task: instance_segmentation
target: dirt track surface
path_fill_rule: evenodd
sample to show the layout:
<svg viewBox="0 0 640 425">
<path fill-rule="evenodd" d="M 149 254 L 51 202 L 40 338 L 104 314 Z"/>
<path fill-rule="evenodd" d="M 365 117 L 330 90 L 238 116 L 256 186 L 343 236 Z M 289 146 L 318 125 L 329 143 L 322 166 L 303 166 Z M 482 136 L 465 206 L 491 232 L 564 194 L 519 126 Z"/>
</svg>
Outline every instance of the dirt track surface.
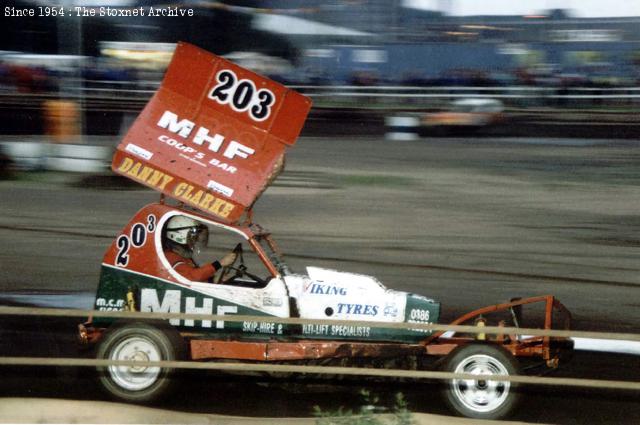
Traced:
<svg viewBox="0 0 640 425">
<path fill-rule="evenodd" d="M 146 423 L 159 424 L 197 424 L 242 425 L 260 424 L 267 425 L 286 425 L 290 424 L 311 425 L 316 424 L 316 420 L 312 418 L 257 418 L 202 414 L 182 413 L 166 410 L 104 402 L 94 402 L 48 399 L 23 399 L 7 398 L 0 400 L 0 422 L 7 423 L 39 423 L 136 424 Z M 469 425 L 478 422 L 468 419 L 426 414 L 412 414 L 413 423 L 417 425 Z M 522 422 L 510 422 L 484 421 L 486 425 L 497 424 L 517 424 Z M 379 420 L 392 420 L 389 416 L 381 415 Z"/>
</svg>

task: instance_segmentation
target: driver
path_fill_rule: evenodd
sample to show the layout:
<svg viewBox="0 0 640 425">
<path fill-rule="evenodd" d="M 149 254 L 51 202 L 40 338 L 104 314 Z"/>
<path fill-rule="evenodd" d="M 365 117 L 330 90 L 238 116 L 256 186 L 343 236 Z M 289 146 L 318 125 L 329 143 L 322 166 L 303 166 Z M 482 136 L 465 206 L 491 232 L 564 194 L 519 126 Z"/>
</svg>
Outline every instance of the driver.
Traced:
<svg viewBox="0 0 640 425">
<path fill-rule="evenodd" d="M 238 253 L 232 252 L 223 257 L 220 261 L 217 260 L 199 267 L 193 259 L 208 244 L 208 228 L 195 220 L 184 216 L 179 215 L 170 218 L 166 226 L 163 235 L 163 251 L 172 268 L 186 278 L 192 281 L 207 282 L 212 282 L 215 272 L 223 267 L 231 266 L 236 259 Z"/>
</svg>

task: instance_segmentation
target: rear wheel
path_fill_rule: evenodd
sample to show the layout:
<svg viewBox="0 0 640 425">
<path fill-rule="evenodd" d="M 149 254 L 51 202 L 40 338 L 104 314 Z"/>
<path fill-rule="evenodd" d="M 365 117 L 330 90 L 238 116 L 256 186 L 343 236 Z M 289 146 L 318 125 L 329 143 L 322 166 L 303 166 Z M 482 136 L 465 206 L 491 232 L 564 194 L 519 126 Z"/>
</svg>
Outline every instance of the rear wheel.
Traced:
<svg viewBox="0 0 640 425">
<path fill-rule="evenodd" d="M 164 329 L 144 323 L 130 323 L 108 332 L 98 347 L 97 358 L 116 361 L 166 361 L 181 360 L 183 351 L 183 342 L 177 333 L 170 328 Z M 98 368 L 100 383 L 109 395 L 117 399 L 128 402 L 149 403 L 160 399 L 168 393 L 172 387 L 175 370 L 170 368 L 151 367 L 143 365 L 137 366 L 121 366 L 111 365 Z"/>
<path fill-rule="evenodd" d="M 445 400 L 451 409 L 459 415 L 471 418 L 482 419 L 498 419 L 509 415 L 515 407 L 518 401 L 518 394 L 513 383 L 505 381 L 495 381 L 488 379 L 452 379 L 447 382 L 444 391 Z M 512 355 L 500 347 L 483 344 L 470 344 L 458 348 L 451 353 L 445 365 L 445 370 L 454 373 L 477 375 L 518 375 L 518 366 Z"/>
</svg>

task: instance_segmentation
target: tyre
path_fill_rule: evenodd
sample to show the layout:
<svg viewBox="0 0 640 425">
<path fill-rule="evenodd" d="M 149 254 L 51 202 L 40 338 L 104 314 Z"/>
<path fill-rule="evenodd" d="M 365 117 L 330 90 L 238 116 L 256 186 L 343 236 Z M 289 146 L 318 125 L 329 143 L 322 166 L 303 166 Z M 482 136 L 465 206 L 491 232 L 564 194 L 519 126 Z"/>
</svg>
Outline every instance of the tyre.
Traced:
<svg viewBox="0 0 640 425">
<path fill-rule="evenodd" d="M 181 360 L 183 356 L 183 340 L 174 330 L 165 326 L 155 326 L 145 323 L 130 323 L 115 328 L 107 333 L 99 345 L 96 358 L 117 361 L 131 360 L 150 361 L 168 361 Z M 98 367 L 99 381 L 104 390 L 112 397 L 122 401 L 140 403 L 150 403 L 160 400 L 169 393 L 173 386 L 173 380 L 176 370 L 169 368 L 138 366 L 112 366 Z"/>
<path fill-rule="evenodd" d="M 503 381 L 454 379 L 446 381 L 444 389 L 445 400 L 450 408 L 458 415 L 476 419 L 499 419 L 509 415 L 516 407 L 519 396 L 514 383 Z M 513 356 L 501 347 L 485 344 L 470 344 L 455 349 L 449 356 L 445 364 L 445 370 L 449 372 L 469 374 L 510 375 L 517 375 L 519 368 Z"/>
</svg>

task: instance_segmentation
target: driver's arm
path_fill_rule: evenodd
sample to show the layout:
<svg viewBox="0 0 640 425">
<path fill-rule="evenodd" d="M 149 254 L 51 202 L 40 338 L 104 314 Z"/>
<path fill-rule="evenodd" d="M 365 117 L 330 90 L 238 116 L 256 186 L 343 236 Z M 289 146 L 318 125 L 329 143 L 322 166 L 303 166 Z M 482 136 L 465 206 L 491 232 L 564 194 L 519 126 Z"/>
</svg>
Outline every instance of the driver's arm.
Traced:
<svg viewBox="0 0 640 425">
<path fill-rule="evenodd" d="M 232 265 L 238 255 L 234 252 L 225 255 L 220 261 L 213 261 L 212 263 L 206 264 L 200 267 L 194 267 L 193 265 L 183 261 L 178 261 L 172 265 L 174 269 L 183 276 L 191 281 L 206 282 L 210 280 L 219 269 Z"/>
<path fill-rule="evenodd" d="M 221 262 L 215 261 L 212 263 L 206 264 L 200 267 L 194 267 L 184 262 L 178 263 L 173 266 L 174 270 L 176 270 L 179 274 L 192 281 L 203 282 L 207 281 L 214 276 L 215 272 L 221 268 Z"/>
</svg>

